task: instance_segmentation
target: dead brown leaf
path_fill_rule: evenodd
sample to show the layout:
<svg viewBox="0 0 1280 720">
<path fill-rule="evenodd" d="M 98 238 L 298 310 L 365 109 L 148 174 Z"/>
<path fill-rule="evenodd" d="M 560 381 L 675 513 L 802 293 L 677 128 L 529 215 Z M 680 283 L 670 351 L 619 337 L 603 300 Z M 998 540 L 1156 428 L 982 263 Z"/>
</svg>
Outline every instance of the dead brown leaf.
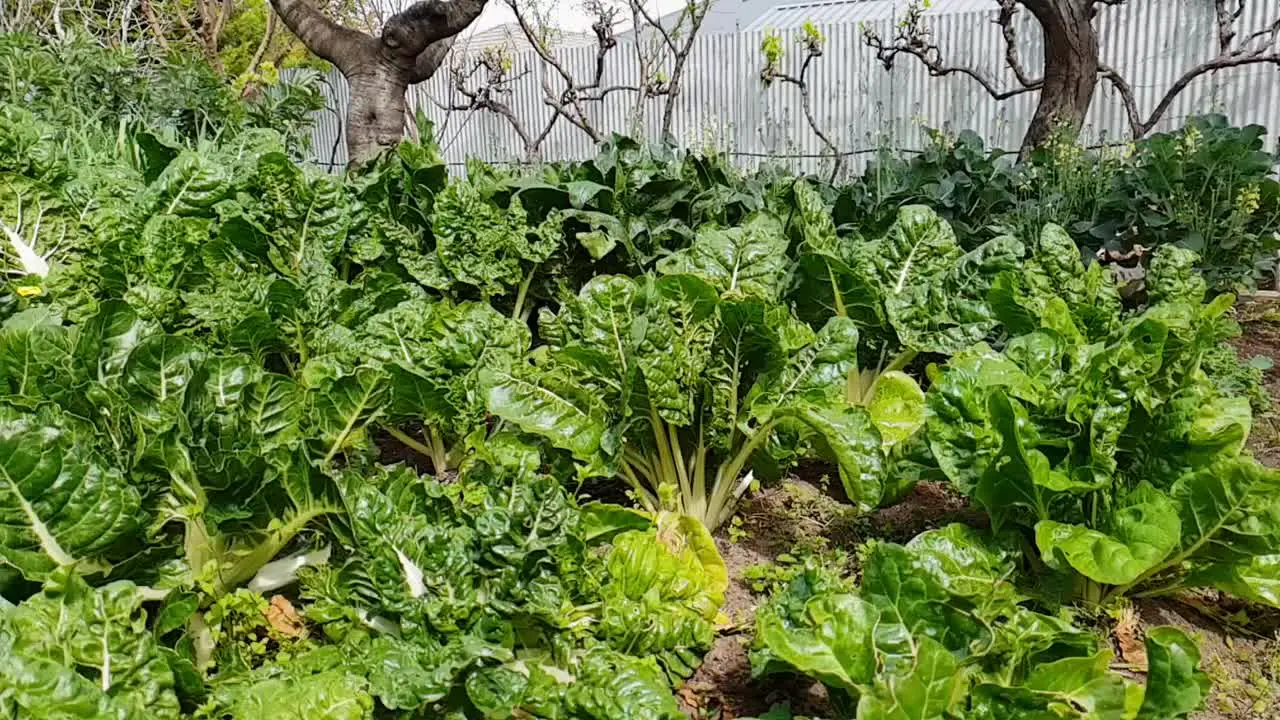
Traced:
<svg viewBox="0 0 1280 720">
<path fill-rule="evenodd" d="M 287 637 L 295 638 L 303 636 L 306 632 L 305 623 L 291 603 L 285 596 L 275 595 L 271 599 L 268 609 L 264 613 L 268 622 L 275 631 Z"/>
<path fill-rule="evenodd" d="M 1122 661 L 1131 665 L 1138 671 L 1147 672 L 1148 661 L 1143 634 L 1137 612 L 1131 607 L 1125 607 L 1120 613 L 1113 631 L 1113 637 L 1115 638 L 1119 656 Z"/>
</svg>

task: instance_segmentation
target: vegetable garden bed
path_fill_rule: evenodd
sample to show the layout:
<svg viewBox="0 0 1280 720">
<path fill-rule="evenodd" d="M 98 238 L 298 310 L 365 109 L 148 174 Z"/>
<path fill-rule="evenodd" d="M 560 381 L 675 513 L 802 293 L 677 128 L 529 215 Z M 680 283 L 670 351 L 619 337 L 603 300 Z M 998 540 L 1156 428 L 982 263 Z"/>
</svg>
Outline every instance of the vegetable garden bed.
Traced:
<svg viewBox="0 0 1280 720">
<path fill-rule="evenodd" d="M 0 717 L 670 719 L 693 716 L 965 719 L 1263 717 L 1275 671 L 1271 636 L 1280 587 L 1280 477 L 1275 416 L 1275 339 L 1272 311 L 1210 288 L 1196 252 L 1162 243 L 1123 289 L 1063 225 L 952 224 L 931 206 L 895 201 L 889 213 L 838 224 L 861 185 L 839 187 L 767 171 L 742 175 L 718 159 L 615 137 L 590 161 L 508 173 L 478 164 L 451 180 L 426 133 L 340 180 L 296 165 L 275 132 L 247 129 L 194 147 L 161 133 L 121 130 L 91 159 L 21 109 L 0 105 L 0 205 L 7 275 L 0 306 Z"/>
</svg>

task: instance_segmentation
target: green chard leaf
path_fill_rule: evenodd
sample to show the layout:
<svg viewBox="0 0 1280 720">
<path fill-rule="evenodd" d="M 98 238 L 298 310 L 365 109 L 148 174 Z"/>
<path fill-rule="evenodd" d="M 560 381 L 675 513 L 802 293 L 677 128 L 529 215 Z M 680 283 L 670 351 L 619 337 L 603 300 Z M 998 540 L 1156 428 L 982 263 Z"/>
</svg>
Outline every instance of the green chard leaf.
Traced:
<svg viewBox="0 0 1280 720">
<path fill-rule="evenodd" d="M 109 466 L 85 441 L 92 431 L 86 427 L 72 424 L 50 411 L 28 414 L 0 408 L 0 560 L 34 581 L 43 579 L 60 567 L 80 566 L 85 572 L 104 569 L 103 555 L 119 543 L 134 538 L 144 521 L 139 493 L 117 468 Z"/>
<path fill-rule="evenodd" d="M 1147 631 L 1146 645 L 1148 669 L 1146 688 L 1136 720 L 1177 720 L 1200 708 L 1208 697 L 1211 685 L 1209 677 L 1200 670 L 1201 656 L 1196 642 L 1182 630 L 1172 627 L 1155 627 Z"/>
<path fill-rule="evenodd" d="M 0 666 L 0 694 L 14 703 L 23 717 L 87 717 L 126 720 L 137 717 L 177 718 L 181 715 L 174 689 L 174 677 L 153 636 L 147 630 L 142 595 L 132 583 L 120 581 L 92 590 L 76 574 L 63 570 L 50 575 L 43 592 L 16 606 L 0 612 L 0 652 L 6 659 Z"/>
<path fill-rule="evenodd" d="M 787 246 L 787 240 L 780 221 L 768 213 L 756 213 L 738 227 L 725 228 L 706 226 L 699 228 L 694 243 L 688 248 L 663 259 L 658 265 L 659 272 L 666 274 L 690 274 L 704 279 L 723 294 L 735 297 L 755 297 L 766 300 L 776 300 L 780 294 Z"/>
<path fill-rule="evenodd" d="M 1045 519 L 1035 525 L 1036 541 L 1046 563 L 1052 566 L 1060 566 L 1059 555 L 1076 571 L 1097 582 L 1113 585 L 1123 585 L 1131 582 L 1167 558 L 1177 546 L 1181 535 L 1181 526 L 1176 503 L 1163 493 L 1145 482 L 1122 499 L 1104 525 L 1106 532 Z"/>
</svg>

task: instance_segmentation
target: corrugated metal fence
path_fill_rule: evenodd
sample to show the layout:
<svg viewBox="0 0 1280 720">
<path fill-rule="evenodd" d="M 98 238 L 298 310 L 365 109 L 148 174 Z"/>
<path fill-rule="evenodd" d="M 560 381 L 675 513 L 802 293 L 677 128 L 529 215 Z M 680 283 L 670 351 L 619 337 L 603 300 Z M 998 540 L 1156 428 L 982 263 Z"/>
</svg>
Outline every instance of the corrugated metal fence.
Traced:
<svg viewBox="0 0 1280 720">
<path fill-rule="evenodd" d="M 890 38 L 905 0 L 870 0 L 844 8 L 837 24 L 823 24 L 821 7 L 809 16 L 827 37 L 825 56 L 815 60 L 809 74 L 814 113 L 819 124 L 844 153 L 868 153 L 884 147 L 919 149 L 925 127 L 975 130 L 993 147 L 1016 148 L 1035 108 L 1035 92 L 996 102 L 971 79 L 957 76 L 934 78 L 915 58 L 903 56 L 886 72 L 861 37 L 864 24 Z M 781 159 L 796 169 L 815 170 L 823 167 L 824 146 L 804 120 L 797 88 L 780 82 L 766 88 L 760 81 L 761 43 L 768 31 L 755 24 L 747 32 L 699 37 L 691 54 L 672 124 L 675 137 L 690 147 L 715 147 L 750 167 L 767 158 Z M 1142 112 L 1149 112 L 1179 75 L 1218 53 L 1213 3 L 1208 0 L 1132 0 L 1123 6 L 1102 9 L 1098 21 L 1102 59 L 1129 79 Z M 445 158 L 459 169 L 468 157 L 498 163 L 523 161 L 523 146 L 505 118 L 483 111 L 445 111 L 439 107 L 463 100 L 452 89 L 446 67 L 410 92 L 410 102 L 433 120 Z M 1280 130 L 1280 69 L 1268 64 L 1225 70 L 1197 80 L 1174 102 L 1158 129 L 1178 126 L 1188 116 L 1219 111 L 1238 124 L 1259 123 Z M 974 68 L 1012 88 L 1016 80 L 1004 62 L 1004 47 L 993 0 L 934 0 L 930 21 L 944 60 Z M 543 76 L 558 90 L 558 78 L 530 51 L 515 56 L 513 74 L 519 76 L 507 101 L 523 124 L 537 132 L 553 113 L 543 101 Z M 618 92 L 588 110 L 596 128 L 658 139 L 663 99 L 652 99 L 636 111 L 634 96 Z M 341 169 L 347 159 L 341 130 L 347 102 L 346 83 L 335 70 L 328 75 L 327 109 L 318 116 L 312 149 L 319 164 Z M 1129 136 L 1123 107 L 1109 83 L 1100 82 L 1084 138 L 1088 142 L 1123 140 Z M 543 160 L 582 159 L 595 152 L 588 136 L 562 119 L 540 148 Z M 626 39 L 606 57 L 605 85 L 636 83 L 639 72 L 633 48 Z M 1029 73 L 1039 74 L 1043 42 L 1035 21 L 1021 12 L 1020 53 Z M 796 73 L 802 56 L 800 23 L 775 10 L 784 44 L 783 70 Z M 1277 12 L 1274 0 L 1247 0 L 1239 36 L 1261 27 Z M 595 47 L 572 47 L 555 52 L 568 69 L 584 79 L 595 62 Z M 854 154 L 846 166 L 857 169 L 865 155 Z"/>
</svg>

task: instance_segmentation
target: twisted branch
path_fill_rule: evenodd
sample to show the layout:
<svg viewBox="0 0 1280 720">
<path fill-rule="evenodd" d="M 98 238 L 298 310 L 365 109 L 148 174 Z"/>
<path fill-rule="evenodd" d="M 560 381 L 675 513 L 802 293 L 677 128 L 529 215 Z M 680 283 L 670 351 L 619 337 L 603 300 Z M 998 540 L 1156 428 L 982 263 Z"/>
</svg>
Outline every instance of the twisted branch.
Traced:
<svg viewBox="0 0 1280 720">
<path fill-rule="evenodd" d="M 1269 26 L 1254 32 L 1238 43 L 1236 24 L 1245 9 L 1245 0 L 1235 0 L 1235 7 L 1230 7 L 1232 0 L 1215 0 L 1215 11 L 1219 51 L 1218 55 L 1184 72 L 1168 89 L 1152 111 L 1145 119 L 1141 116 L 1132 86 L 1112 66 L 1100 65 L 1100 77 L 1109 81 L 1116 90 L 1125 109 L 1133 139 L 1142 138 L 1157 125 L 1179 95 L 1198 77 L 1224 69 L 1256 64 L 1272 64 L 1280 68 L 1280 17 L 1276 18 Z"/>
<path fill-rule="evenodd" d="M 999 0 L 1000 6 L 999 14 L 994 22 L 1000 26 L 1005 43 L 1005 61 L 1017 79 L 1018 87 L 1002 89 L 992 80 L 973 68 L 947 64 L 923 19 L 925 8 L 922 3 L 914 2 L 909 5 L 894 37 L 888 43 L 869 27 L 863 29 L 864 44 L 875 50 L 877 59 L 887 70 L 891 70 L 899 55 L 915 56 L 927 69 L 931 76 L 942 77 L 959 74 L 975 80 L 993 99 L 1003 100 L 1042 89 L 1043 78 L 1034 79 L 1027 73 L 1018 53 L 1018 39 L 1015 22 L 1021 0 Z"/>
<path fill-rule="evenodd" d="M 807 75 L 814 59 L 823 56 L 825 39 L 815 31 L 811 33 L 806 25 L 806 31 L 800 42 L 805 46 L 805 55 L 798 72 L 794 75 L 782 72 L 776 63 L 782 55 L 771 56 L 766 50 L 766 64 L 761 73 L 761 80 L 767 86 L 777 81 L 793 85 L 798 89 L 801 95 L 801 109 L 811 130 L 823 144 L 833 161 L 831 176 L 832 181 L 839 175 L 846 153 L 842 153 L 832 139 L 823 131 L 814 114 Z M 771 41 L 766 39 L 766 45 Z"/>
</svg>

